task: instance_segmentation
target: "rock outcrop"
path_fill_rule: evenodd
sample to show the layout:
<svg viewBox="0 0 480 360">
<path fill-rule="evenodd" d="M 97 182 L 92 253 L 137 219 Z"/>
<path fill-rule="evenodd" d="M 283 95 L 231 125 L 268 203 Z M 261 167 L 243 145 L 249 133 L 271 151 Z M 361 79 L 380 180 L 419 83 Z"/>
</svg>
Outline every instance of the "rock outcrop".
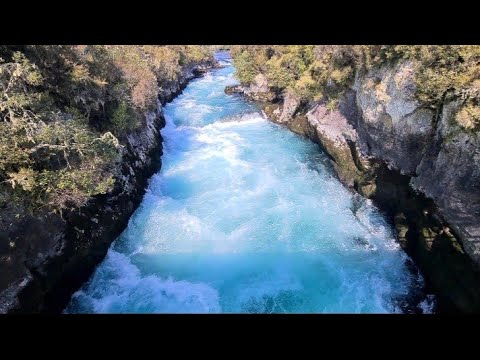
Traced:
<svg viewBox="0 0 480 360">
<path fill-rule="evenodd" d="M 357 95 L 356 102 L 361 115 L 357 124 L 357 129 L 360 135 L 360 139 L 367 145 L 370 154 L 387 162 L 404 174 L 414 176 L 417 167 L 424 155 L 432 136 L 435 113 L 429 109 L 422 108 L 415 98 L 415 87 L 412 80 L 413 72 L 413 64 L 406 62 L 391 68 L 381 68 L 376 71 L 370 71 L 366 75 L 357 77 L 354 87 Z"/>
<path fill-rule="evenodd" d="M 251 99 L 256 101 L 269 102 L 276 100 L 277 96 L 275 92 L 271 90 L 269 86 L 266 77 L 260 73 L 255 76 L 253 83 L 248 86 L 234 86 L 228 88 L 227 93 L 242 93 Z"/>
<path fill-rule="evenodd" d="M 7 248 L 0 248 L 0 270 L 2 274 L 0 285 L 0 313 L 33 312 L 59 313 L 65 308 L 71 296 L 91 275 L 96 267 L 105 256 L 111 243 L 117 238 L 127 225 L 130 217 L 141 202 L 150 177 L 161 168 L 162 142 L 160 130 L 165 124 L 161 106 L 175 97 L 185 87 L 189 80 L 201 74 L 209 67 L 217 65 L 213 63 L 195 65 L 184 70 L 177 81 L 167 84 L 162 83 L 157 110 L 146 114 L 144 124 L 126 137 L 122 151 L 122 157 L 114 188 L 107 194 L 93 197 L 85 206 L 60 214 L 53 214 L 46 211 L 35 216 L 25 215 L 19 220 L 14 209 L 2 209 L 2 217 L 0 223 L 0 244 L 8 244 Z"/>
<path fill-rule="evenodd" d="M 417 176 L 413 177 L 411 183 L 414 188 L 420 190 L 435 201 L 445 218 L 462 241 L 463 248 L 473 259 L 476 263 L 480 263 L 480 136 L 478 132 L 474 133 L 463 130 L 454 119 L 458 105 L 455 101 L 444 105 L 425 153 L 416 170 Z"/>
<path fill-rule="evenodd" d="M 184 89 L 186 85 L 190 80 L 194 78 L 202 75 L 208 71 L 209 69 L 222 67 L 219 63 L 213 60 L 203 63 L 197 64 L 193 64 L 186 68 L 180 73 L 176 79 L 169 82 L 160 84 L 159 89 L 159 99 L 162 105 L 170 101 L 178 95 Z"/>
</svg>

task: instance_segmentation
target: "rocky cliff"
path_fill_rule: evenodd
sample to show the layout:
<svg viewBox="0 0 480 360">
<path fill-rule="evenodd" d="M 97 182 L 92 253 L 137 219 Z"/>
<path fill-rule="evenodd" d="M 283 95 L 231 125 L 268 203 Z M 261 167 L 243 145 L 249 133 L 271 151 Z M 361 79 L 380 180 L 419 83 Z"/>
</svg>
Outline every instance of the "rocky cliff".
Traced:
<svg viewBox="0 0 480 360">
<path fill-rule="evenodd" d="M 348 186 L 365 196 L 371 198 L 389 215 L 397 230 L 399 241 L 419 266 L 433 291 L 439 295 L 439 303 L 447 310 L 480 311 L 480 161 L 480 134 L 462 129 L 455 120 L 458 104 L 454 101 L 446 102 L 436 111 L 421 106 L 415 97 L 414 68 L 409 61 L 402 61 L 395 64 L 373 69 L 356 76 L 354 84 L 341 99 L 334 110 L 330 110 L 321 102 L 302 104 L 296 96 L 287 92 L 280 96 L 280 101 L 274 99 L 266 81 L 256 81 L 255 87 L 229 89 L 230 92 L 241 92 L 255 100 L 270 101 L 263 104 L 264 111 L 273 121 L 285 125 L 293 131 L 306 136 L 319 144 L 331 158 L 340 179 Z M 258 93 L 252 97 L 255 88 Z"/>
<path fill-rule="evenodd" d="M 165 124 L 161 106 L 175 97 L 186 85 L 190 79 L 201 74 L 208 68 L 217 65 L 212 63 L 194 65 L 185 69 L 177 80 L 161 86 L 157 111 L 146 113 L 143 125 L 127 136 L 118 169 L 114 188 L 107 194 L 93 197 L 86 206 L 59 214 L 53 214 L 46 211 L 35 215 L 27 215 L 19 219 L 17 215 L 21 209 L 2 209 L 0 244 L 7 244 L 0 251 L 1 258 L 0 267 L 2 274 L 0 286 L 0 313 L 31 312 L 46 312 L 57 313 L 62 311 L 75 291 L 90 277 L 96 266 L 104 258 L 111 243 L 125 228 L 130 217 L 142 200 L 149 178 L 161 167 L 162 141 L 160 130 Z"/>
</svg>

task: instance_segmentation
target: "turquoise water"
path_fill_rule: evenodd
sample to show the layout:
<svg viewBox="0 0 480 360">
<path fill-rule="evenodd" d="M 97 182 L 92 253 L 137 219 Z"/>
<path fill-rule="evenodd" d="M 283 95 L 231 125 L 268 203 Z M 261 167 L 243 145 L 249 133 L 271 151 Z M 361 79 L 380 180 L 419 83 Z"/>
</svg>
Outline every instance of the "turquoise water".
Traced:
<svg viewBox="0 0 480 360">
<path fill-rule="evenodd" d="M 408 258 L 395 241 L 393 230 L 381 213 L 368 201 L 348 191 L 336 178 L 327 159 L 318 146 L 263 118 L 254 105 L 239 97 L 224 94 L 224 86 L 236 83 L 233 66 L 225 66 L 191 82 L 182 94 L 164 108 L 167 124 L 161 132 L 165 141 L 162 170 L 152 178 L 142 203 L 130 220 L 128 227 L 112 246 L 107 256 L 90 280 L 72 298 L 65 312 L 130 313 L 201 313 L 207 312 L 264 313 L 380 313 L 405 311 L 409 298 L 422 287 L 422 279 L 407 267 Z M 416 307 L 421 311 L 429 311 L 431 304 L 426 300 Z M 226 65 L 229 59 L 225 54 L 217 54 Z"/>
</svg>

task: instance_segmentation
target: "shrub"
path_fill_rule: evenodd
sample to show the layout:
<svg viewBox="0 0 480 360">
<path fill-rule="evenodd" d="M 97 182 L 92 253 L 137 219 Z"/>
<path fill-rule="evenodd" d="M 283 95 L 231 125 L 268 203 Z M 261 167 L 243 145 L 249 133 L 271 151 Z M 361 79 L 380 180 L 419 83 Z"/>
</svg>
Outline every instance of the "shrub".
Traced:
<svg viewBox="0 0 480 360">
<path fill-rule="evenodd" d="M 243 51 L 234 59 L 234 63 L 236 70 L 236 74 L 238 78 L 241 82 L 245 84 L 249 84 L 253 82 L 255 77 L 257 73 L 253 65 L 253 61 L 254 61 L 253 57 L 251 53 L 247 51 Z"/>
<path fill-rule="evenodd" d="M 136 116 L 132 113 L 130 108 L 127 103 L 123 101 L 118 106 L 114 111 L 111 118 L 111 121 L 116 132 L 120 134 L 132 129 L 136 128 L 139 124 L 136 120 Z"/>
<path fill-rule="evenodd" d="M 480 107 L 472 105 L 466 105 L 458 112 L 455 118 L 459 125 L 465 129 L 470 130 L 477 128 L 480 124 Z"/>
</svg>

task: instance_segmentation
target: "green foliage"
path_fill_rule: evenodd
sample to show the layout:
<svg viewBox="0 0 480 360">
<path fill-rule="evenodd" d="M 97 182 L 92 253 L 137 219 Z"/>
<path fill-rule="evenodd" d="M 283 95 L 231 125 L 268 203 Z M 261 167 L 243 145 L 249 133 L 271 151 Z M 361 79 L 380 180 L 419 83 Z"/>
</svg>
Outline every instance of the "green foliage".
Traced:
<svg viewBox="0 0 480 360">
<path fill-rule="evenodd" d="M 473 104 L 468 104 L 461 109 L 456 115 L 455 119 L 461 127 L 467 130 L 472 130 L 480 126 L 480 107 L 472 105 Z"/>
<path fill-rule="evenodd" d="M 236 70 L 236 74 L 238 78 L 241 82 L 245 84 L 249 84 L 253 82 L 257 72 L 253 65 L 254 60 L 252 54 L 247 51 L 243 51 L 234 59 L 234 63 Z"/>
<path fill-rule="evenodd" d="M 355 74 L 358 54 L 358 48 L 350 46 L 316 46 L 314 50 L 314 59 L 310 70 L 314 81 L 317 85 L 316 92 L 314 99 L 324 98 L 331 107 L 335 104 L 339 97 L 352 85 Z"/>
<path fill-rule="evenodd" d="M 180 54 L 180 65 L 190 65 L 193 63 L 197 63 L 211 59 L 212 54 L 212 50 L 205 46 L 185 45 L 177 46 L 174 46 L 175 50 Z"/>
<path fill-rule="evenodd" d="M 258 73 L 263 73 L 267 78 L 270 88 L 295 92 L 304 101 L 324 99 L 332 110 L 338 100 L 352 85 L 356 74 L 360 74 L 384 66 L 391 66 L 399 61 L 409 60 L 414 64 L 414 82 L 416 86 L 416 95 L 419 102 L 425 106 L 437 109 L 445 100 L 461 98 L 463 105 L 456 118 L 460 126 L 466 129 L 475 129 L 479 127 L 480 83 L 480 46 L 447 45 L 443 46 L 431 45 L 427 46 L 399 45 L 365 45 L 343 46 L 330 45 L 308 46 L 234 46 L 231 51 L 237 68 L 237 76 L 243 84 L 250 84 Z"/>
<path fill-rule="evenodd" d="M 135 115 L 131 111 L 127 103 L 122 101 L 114 111 L 111 118 L 112 123 L 117 132 L 123 133 L 129 130 L 133 129 L 138 126 L 138 122 L 134 121 L 136 120 Z"/>
<path fill-rule="evenodd" d="M 278 47 L 271 48 L 269 52 L 272 55 L 266 64 L 267 68 L 267 79 L 272 83 L 274 87 L 283 88 L 294 88 L 296 84 L 304 75 L 308 75 L 309 66 L 312 64 L 313 58 L 313 46 L 276 46 Z"/>
<path fill-rule="evenodd" d="M 145 111 L 152 109 L 156 106 L 159 92 L 158 86 L 176 80 L 183 67 L 212 57 L 207 48 L 193 46 L 0 46 L 0 208 L 7 202 L 15 202 L 34 210 L 45 206 L 55 211 L 85 204 L 92 196 L 110 191 L 115 181 L 122 139 L 143 121 Z"/>
<path fill-rule="evenodd" d="M 478 101 L 479 97 L 480 57 L 480 46 L 471 46 L 449 45 L 447 46 L 415 46 L 405 49 L 405 56 L 416 60 L 417 69 L 416 74 L 416 81 L 419 99 L 425 103 L 434 106 L 440 103 L 448 92 L 455 96 L 459 96 L 466 100 Z"/>
<path fill-rule="evenodd" d="M 431 45 L 427 46 L 392 46 L 389 50 L 393 59 L 403 59 L 413 61 L 415 68 L 415 76 L 414 80 L 416 87 L 417 99 L 425 106 L 435 109 L 448 100 L 458 99 L 462 102 L 460 108 L 455 118 L 458 124 L 466 130 L 478 129 L 480 122 L 480 46 L 476 45 L 467 46 L 457 45 Z"/>
<path fill-rule="evenodd" d="M 275 55 L 266 62 L 266 66 L 267 70 L 266 73 L 267 79 L 273 88 L 274 87 L 283 89 L 290 87 L 294 83 L 295 79 L 295 69 L 289 69 L 283 57 Z"/>
<path fill-rule="evenodd" d="M 107 46 L 107 50 L 112 58 L 115 66 L 121 71 L 127 92 L 126 97 L 122 100 L 130 102 L 134 109 L 141 112 L 146 110 L 153 109 L 156 105 L 156 101 L 158 93 L 157 79 L 141 47 L 129 46 Z"/>
<path fill-rule="evenodd" d="M 166 46 L 162 47 L 158 46 L 144 46 L 144 50 L 149 59 L 155 73 L 160 83 L 167 83 L 176 80 L 179 74 L 181 69 L 180 64 L 180 53 L 174 48 Z"/>
<path fill-rule="evenodd" d="M 286 89 L 295 93 L 306 101 L 337 95 L 345 89 L 353 78 L 354 72 L 351 63 L 351 56 L 348 52 L 349 47 L 334 46 L 291 45 L 287 46 L 239 46 L 231 50 L 237 70 L 237 76 L 242 83 L 248 84 L 252 82 L 256 74 L 260 72 L 266 75 L 270 87 L 280 90 Z"/>
</svg>

